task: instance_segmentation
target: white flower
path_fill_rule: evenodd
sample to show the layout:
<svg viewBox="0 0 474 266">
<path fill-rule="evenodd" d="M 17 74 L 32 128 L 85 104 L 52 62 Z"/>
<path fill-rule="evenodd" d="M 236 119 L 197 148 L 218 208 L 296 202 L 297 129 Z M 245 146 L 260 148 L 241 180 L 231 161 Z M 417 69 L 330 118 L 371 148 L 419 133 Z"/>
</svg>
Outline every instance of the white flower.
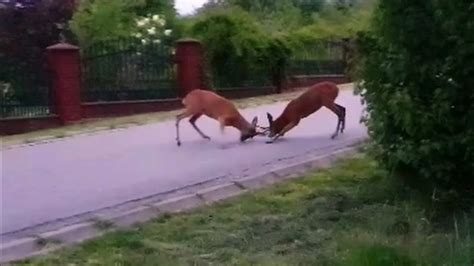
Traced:
<svg viewBox="0 0 474 266">
<path fill-rule="evenodd" d="M 141 40 L 142 44 L 147 44 L 147 40 L 145 39 L 143 39 Z"/>
<path fill-rule="evenodd" d="M 144 18 L 143 20 L 145 24 L 149 23 L 150 22 L 150 18 Z"/>
<path fill-rule="evenodd" d="M 136 22 L 138 27 L 142 27 L 146 24 L 144 20 L 137 20 L 137 22 Z"/>
<path fill-rule="evenodd" d="M 164 35 L 166 36 L 170 36 L 172 32 L 172 30 L 171 29 L 167 29 L 164 31 Z"/>
<path fill-rule="evenodd" d="M 142 34 L 140 33 L 136 33 L 135 36 L 137 38 L 141 38 L 142 36 Z"/>
<path fill-rule="evenodd" d="M 158 22 L 161 26 L 165 26 L 166 22 L 164 19 L 160 19 Z"/>
<path fill-rule="evenodd" d="M 153 15 L 152 18 L 152 20 L 156 22 L 160 20 L 160 16 L 158 15 Z"/>
<path fill-rule="evenodd" d="M 147 31 L 149 35 L 155 35 L 156 33 L 156 28 L 154 27 L 150 28 L 147 30 Z"/>
<path fill-rule="evenodd" d="M 161 40 L 157 39 L 152 41 L 154 42 L 153 43 L 157 44 L 161 43 Z"/>
<path fill-rule="evenodd" d="M 10 87 L 10 83 L 2 82 L 0 82 L 0 87 L 3 87 L 3 94 L 5 95 L 9 93 L 11 85 Z"/>
</svg>

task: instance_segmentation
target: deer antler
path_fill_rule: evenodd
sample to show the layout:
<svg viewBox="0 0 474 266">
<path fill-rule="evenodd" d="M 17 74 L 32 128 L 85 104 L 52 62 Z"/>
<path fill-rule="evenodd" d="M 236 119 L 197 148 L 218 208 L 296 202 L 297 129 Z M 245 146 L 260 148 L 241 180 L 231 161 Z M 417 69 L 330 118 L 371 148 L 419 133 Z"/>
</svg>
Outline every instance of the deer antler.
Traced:
<svg viewBox="0 0 474 266">
<path fill-rule="evenodd" d="M 263 131 L 258 132 L 259 135 L 268 136 L 269 131 L 270 133 L 270 128 L 268 127 L 263 127 L 258 125 L 256 126 L 258 130 L 259 129 Z"/>
</svg>

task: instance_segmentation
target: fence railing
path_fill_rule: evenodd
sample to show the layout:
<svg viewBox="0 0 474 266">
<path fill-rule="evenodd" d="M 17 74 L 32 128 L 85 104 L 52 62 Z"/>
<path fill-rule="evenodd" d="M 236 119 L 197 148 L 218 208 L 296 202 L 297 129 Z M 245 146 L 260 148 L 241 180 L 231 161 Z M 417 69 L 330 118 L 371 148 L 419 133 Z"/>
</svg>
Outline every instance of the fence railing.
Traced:
<svg viewBox="0 0 474 266">
<path fill-rule="evenodd" d="M 335 41 L 321 40 L 321 41 L 305 47 L 296 51 L 287 66 L 287 74 L 290 76 L 307 75 L 305 76 L 322 75 L 341 75 L 345 74 L 344 47 L 342 41 Z"/>
<path fill-rule="evenodd" d="M 43 65 L 30 66 L 14 65 L 0 65 L 0 118 L 34 117 L 51 115 L 53 112 L 52 108 L 53 104 L 50 74 Z"/>
<path fill-rule="evenodd" d="M 344 74 L 345 68 L 345 63 L 341 60 L 292 60 L 288 67 L 288 71 L 292 76 L 305 75 L 309 76 L 314 75 L 340 75 Z"/>
<path fill-rule="evenodd" d="M 121 101 L 163 99 L 175 98 L 177 95 L 176 72 L 172 58 L 172 48 L 163 44 L 153 43 L 144 44 L 135 39 L 121 39 L 98 43 L 84 50 L 83 55 L 83 79 L 82 100 L 86 102 Z"/>
<path fill-rule="evenodd" d="M 248 88 L 257 89 L 261 88 L 264 89 L 273 86 L 271 73 L 269 68 L 256 65 L 228 61 L 221 64 L 210 66 L 210 84 L 213 89 L 217 91 L 233 90 L 238 88 L 243 89 Z"/>
</svg>

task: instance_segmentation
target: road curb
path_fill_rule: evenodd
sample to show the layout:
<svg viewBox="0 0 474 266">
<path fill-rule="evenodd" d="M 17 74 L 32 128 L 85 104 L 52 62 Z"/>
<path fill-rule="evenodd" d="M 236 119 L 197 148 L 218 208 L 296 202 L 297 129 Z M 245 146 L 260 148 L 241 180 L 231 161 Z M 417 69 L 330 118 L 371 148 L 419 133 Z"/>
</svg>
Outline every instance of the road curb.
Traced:
<svg viewBox="0 0 474 266">
<path fill-rule="evenodd" d="M 245 193 L 263 188 L 301 176 L 311 170 L 322 169 L 329 167 L 338 159 L 356 154 L 364 139 L 362 139 L 348 147 L 336 150 L 328 154 L 311 158 L 291 165 L 271 170 L 265 173 L 240 179 L 200 190 L 196 193 L 171 198 L 133 208 L 114 215 L 98 215 L 91 221 L 66 226 L 56 230 L 46 232 L 36 235 L 10 241 L 6 243 L 1 243 L 0 250 L 0 260 L 1 264 L 48 253 L 59 248 L 73 245 L 81 242 L 99 237 L 106 233 L 121 228 L 127 228 L 159 217 L 167 213 L 176 213 L 189 211 L 204 206 L 209 205 L 236 197 Z"/>
<path fill-rule="evenodd" d="M 228 183 L 226 184 L 225 184 L 209 188 L 210 189 L 205 189 L 196 193 L 198 197 L 200 197 L 206 204 L 210 204 L 222 201 L 223 200 L 232 198 L 244 193 L 248 191 L 244 188 L 234 183 Z"/>
</svg>

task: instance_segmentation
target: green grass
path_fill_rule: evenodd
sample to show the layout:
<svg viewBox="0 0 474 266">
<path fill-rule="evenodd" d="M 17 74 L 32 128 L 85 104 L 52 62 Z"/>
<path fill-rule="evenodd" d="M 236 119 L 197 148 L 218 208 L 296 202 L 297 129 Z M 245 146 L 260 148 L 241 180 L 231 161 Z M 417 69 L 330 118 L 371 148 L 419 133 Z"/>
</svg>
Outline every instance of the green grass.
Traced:
<svg viewBox="0 0 474 266">
<path fill-rule="evenodd" d="M 474 224 L 473 215 L 469 213 L 454 215 L 450 226 L 438 227 L 434 222 L 427 219 L 428 215 L 421 206 L 411 199 L 409 193 L 400 193 L 399 188 L 374 161 L 362 155 L 342 162 L 332 169 L 316 172 L 296 181 L 282 184 L 212 207 L 203 208 L 189 214 L 167 215 L 132 230 L 111 233 L 102 238 L 40 258 L 22 262 L 18 265 L 315 265 L 472 265 L 474 261 L 474 242 L 471 235 Z"/>
</svg>

